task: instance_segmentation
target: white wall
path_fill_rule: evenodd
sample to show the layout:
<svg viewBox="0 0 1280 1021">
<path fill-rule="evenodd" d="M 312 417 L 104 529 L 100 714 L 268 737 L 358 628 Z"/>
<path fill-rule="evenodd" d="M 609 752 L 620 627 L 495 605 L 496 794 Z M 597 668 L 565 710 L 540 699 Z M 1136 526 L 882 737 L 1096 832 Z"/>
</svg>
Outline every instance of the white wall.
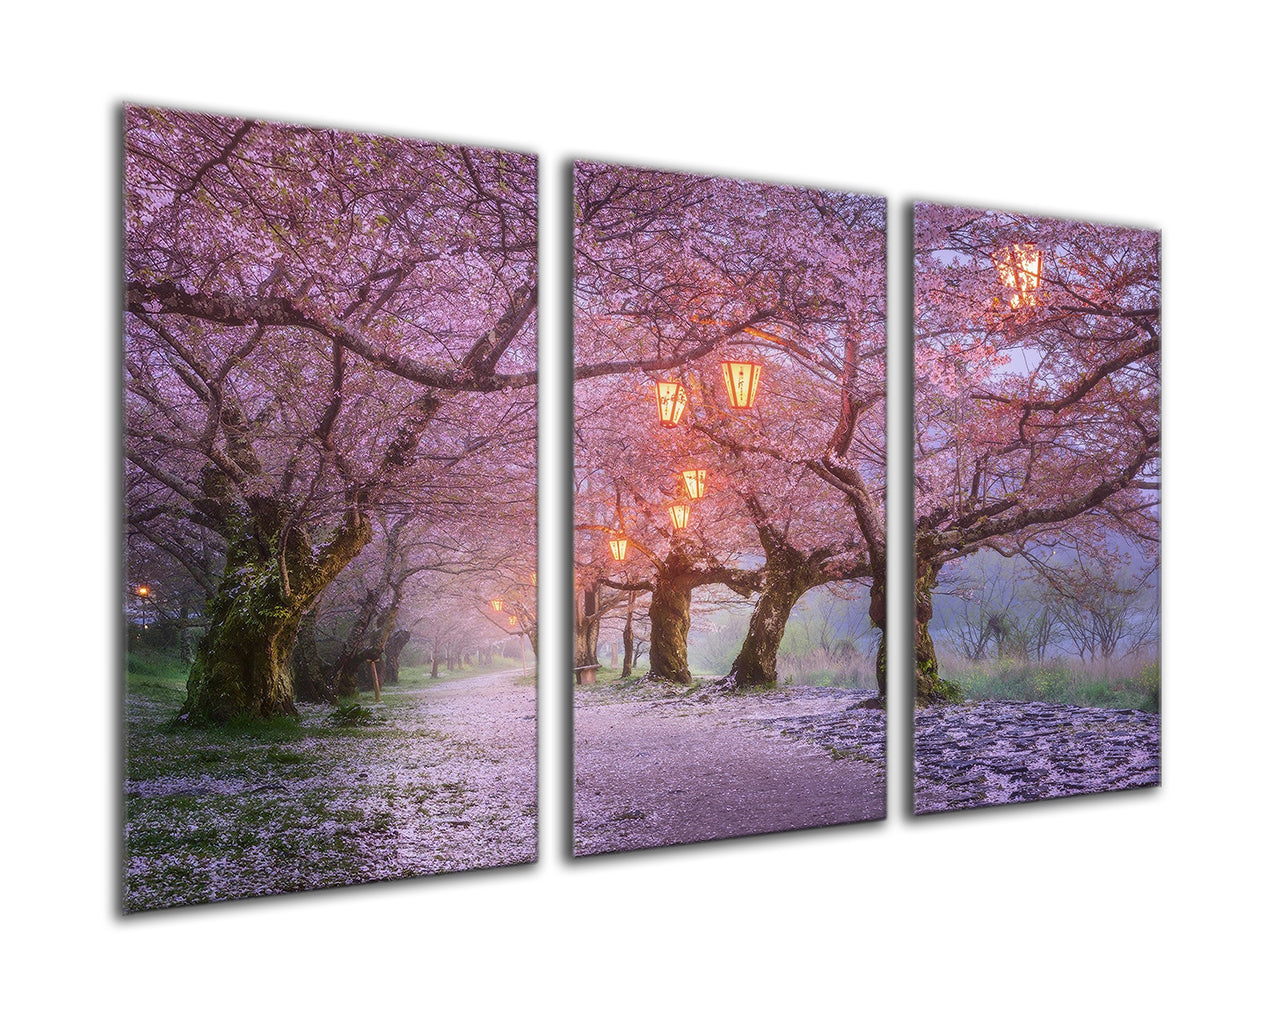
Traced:
<svg viewBox="0 0 1280 1021">
<path fill-rule="evenodd" d="M 53 1001 L 13 1016 L 95 1014 L 114 1003 L 138 1017 L 250 1016 L 293 1007 L 324 1016 L 398 1008 L 411 1016 L 521 1015 L 540 1005 L 566 1018 L 662 1015 L 1108 1016 L 1257 1011 L 1276 946 L 1270 747 L 1276 728 L 1273 572 L 1276 348 L 1275 77 L 1270 52 L 1277 17 L 1261 5 L 1218 2 L 1198 22 L 1161 4 L 1131 15 L 1122 3 L 884 4 L 860 15 L 795 0 L 752 11 L 735 4 L 716 16 L 686 3 L 449 5 L 360 3 L 267 15 L 269 4 L 105 4 L 89 13 L 33 14 L 29 3 L 6 15 L 3 288 L 7 690 L 3 705 L 8 1001 Z M 885 193 L 893 210 L 918 197 L 1151 225 L 1164 229 L 1166 352 L 1165 785 L 1162 789 L 912 822 L 900 817 L 905 780 L 894 777 L 890 823 L 573 863 L 563 858 L 565 691 L 546 683 L 541 693 L 543 860 L 535 867 L 117 919 L 117 905 L 118 307 L 118 105 L 125 100 L 501 145 L 542 153 L 544 190 L 542 342 L 548 379 L 544 391 L 544 583 L 564 583 L 565 489 L 565 164 L 574 155 Z M 546 636 L 544 668 L 561 677 L 568 656 L 563 629 Z M 544 621 L 564 608 L 544 595 Z M 72 639 L 48 620 L 70 618 Z"/>
</svg>

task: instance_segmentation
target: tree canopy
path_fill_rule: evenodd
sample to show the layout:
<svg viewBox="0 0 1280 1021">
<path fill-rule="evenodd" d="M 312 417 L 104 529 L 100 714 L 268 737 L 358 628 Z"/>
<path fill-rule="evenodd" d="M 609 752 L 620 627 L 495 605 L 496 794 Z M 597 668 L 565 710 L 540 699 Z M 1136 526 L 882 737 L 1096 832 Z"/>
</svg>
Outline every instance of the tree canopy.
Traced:
<svg viewBox="0 0 1280 1021">
<path fill-rule="evenodd" d="M 575 482 L 579 620 L 590 619 L 614 589 L 650 592 L 652 674 L 687 683 L 684 647 L 691 591 L 701 585 L 725 584 L 745 597 L 760 592 L 774 653 L 788 613 L 804 590 L 828 582 L 884 575 L 884 204 L 881 198 L 579 162 L 575 171 Z M 755 362 L 762 366 L 754 406 L 733 408 L 724 380 L 724 362 Z M 658 424 L 656 385 L 679 385 L 686 401 L 680 422 L 671 429 Z M 777 682 L 767 654 L 735 666 L 729 680 L 753 685 Z M 706 493 L 694 498 L 683 489 L 682 471 L 705 471 Z M 631 553 L 623 565 L 613 560 L 607 539 L 626 535 Z M 680 504 L 690 507 L 688 525 L 679 525 L 669 511 Z M 594 656 L 589 639 L 577 649 L 580 660 Z M 775 589 L 787 574 L 795 580 L 784 596 Z"/>
<path fill-rule="evenodd" d="M 125 119 L 125 375 L 127 520 L 132 546 L 162 550 L 202 580 L 209 626 L 192 670 L 187 711 L 192 719 L 291 712 L 293 693 L 288 661 L 300 617 L 379 532 L 390 536 L 392 519 L 412 518 L 417 533 L 471 519 L 474 534 L 521 547 L 527 571 L 532 569 L 536 384 L 536 160 L 522 154 L 129 106 Z M 217 548 L 216 563 L 190 556 L 196 536 Z"/>
</svg>

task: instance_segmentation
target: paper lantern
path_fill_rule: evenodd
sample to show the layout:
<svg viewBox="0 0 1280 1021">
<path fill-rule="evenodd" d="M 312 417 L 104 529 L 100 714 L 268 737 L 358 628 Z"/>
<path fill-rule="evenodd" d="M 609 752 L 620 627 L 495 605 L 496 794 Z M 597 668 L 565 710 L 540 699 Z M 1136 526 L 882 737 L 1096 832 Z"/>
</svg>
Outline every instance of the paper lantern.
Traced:
<svg viewBox="0 0 1280 1021">
<path fill-rule="evenodd" d="M 677 504 L 669 507 L 669 515 L 674 529 L 678 530 L 683 529 L 687 526 L 689 520 L 691 508 L 686 504 Z"/>
<path fill-rule="evenodd" d="M 737 410 L 744 410 L 752 408 L 755 402 L 763 364 L 751 361 L 724 361 L 721 365 L 730 407 Z"/>
<path fill-rule="evenodd" d="M 660 381 L 655 384 L 655 389 L 659 420 L 662 425 L 668 427 L 675 427 L 679 422 L 688 402 L 688 396 L 686 390 L 678 381 Z"/>
<path fill-rule="evenodd" d="M 618 538 L 610 539 L 609 542 L 612 558 L 616 561 L 620 562 L 625 560 L 627 549 L 628 540 L 623 536 Z"/>
<path fill-rule="evenodd" d="M 993 254 L 992 259 L 1001 283 L 1014 292 L 1009 299 L 1010 306 L 1015 309 L 1034 306 L 1036 302 L 1035 292 L 1040 285 L 1042 269 L 1042 254 L 1036 246 L 1031 244 L 1018 244 Z"/>
<path fill-rule="evenodd" d="M 494 613 L 500 613 L 503 608 L 503 601 L 500 599 L 492 599 L 490 601 L 490 605 Z"/>
<path fill-rule="evenodd" d="M 707 469 L 694 468 L 683 470 L 681 474 L 685 492 L 690 499 L 699 499 L 705 495 Z"/>
</svg>

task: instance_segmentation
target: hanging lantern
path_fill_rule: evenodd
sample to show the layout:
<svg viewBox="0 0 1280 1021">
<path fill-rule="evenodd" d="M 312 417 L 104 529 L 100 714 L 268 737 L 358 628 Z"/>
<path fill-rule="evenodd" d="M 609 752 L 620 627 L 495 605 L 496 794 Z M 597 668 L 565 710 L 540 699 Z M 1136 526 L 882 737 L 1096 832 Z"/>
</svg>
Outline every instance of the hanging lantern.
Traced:
<svg viewBox="0 0 1280 1021">
<path fill-rule="evenodd" d="M 513 628 L 517 627 L 518 623 L 518 619 L 516 615 L 509 615 L 509 626 Z"/>
<path fill-rule="evenodd" d="M 676 380 L 656 382 L 655 387 L 657 405 L 660 423 L 667 427 L 674 427 L 678 424 L 688 402 L 688 396 L 684 387 Z"/>
<path fill-rule="evenodd" d="M 724 361 L 721 365 L 730 407 L 739 410 L 751 409 L 755 402 L 763 364 L 751 361 Z"/>
<path fill-rule="evenodd" d="M 677 504 L 669 507 L 669 514 L 673 528 L 677 530 L 684 529 L 688 523 L 691 509 L 689 505 L 685 504 Z"/>
<path fill-rule="evenodd" d="M 492 599 L 489 604 L 495 613 L 500 613 L 503 608 L 503 601 L 500 599 Z"/>
<path fill-rule="evenodd" d="M 530 584 L 536 587 L 537 583 L 537 572 L 535 571 L 530 573 Z"/>
<path fill-rule="evenodd" d="M 136 590 L 139 597 L 144 599 L 149 596 L 150 591 L 149 587 L 145 585 L 141 585 Z"/>
<path fill-rule="evenodd" d="M 681 474 L 685 492 L 690 499 L 699 499 L 705 495 L 706 481 L 706 469 L 696 468 L 683 470 Z"/>
<path fill-rule="evenodd" d="M 1018 244 L 993 254 L 992 259 L 1001 284 L 1014 292 L 1009 299 L 1010 306 L 1014 308 L 1034 306 L 1036 302 L 1035 293 L 1041 282 L 1042 264 L 1042 254 L 1034 244 Z"/>
<path fill-rule="evenodd" d="M 626 556 L 628 540 L 624 537 L 620 537 L 609 540 L 610 551 L 613 559 L 619 562 L 624 561 Z"/>
</svg>

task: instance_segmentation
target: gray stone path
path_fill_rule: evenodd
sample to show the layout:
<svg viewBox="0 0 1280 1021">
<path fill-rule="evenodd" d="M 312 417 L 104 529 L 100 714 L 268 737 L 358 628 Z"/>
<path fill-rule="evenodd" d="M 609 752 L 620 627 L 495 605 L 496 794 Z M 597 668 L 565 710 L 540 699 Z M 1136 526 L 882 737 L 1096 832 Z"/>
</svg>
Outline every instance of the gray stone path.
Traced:
<svg viewBox="0 0 1280 1021">
<path fill-rule="evenodd" d="M 985 701 L 916 710 L 915 724 L 915 812 L 921 814 L 1010 802 L 1021 802 L 1154 785 L 1160 783 L 1160 716 L 1131 709 L 1092 708 L 1034 702 Z"/>
</svg>

